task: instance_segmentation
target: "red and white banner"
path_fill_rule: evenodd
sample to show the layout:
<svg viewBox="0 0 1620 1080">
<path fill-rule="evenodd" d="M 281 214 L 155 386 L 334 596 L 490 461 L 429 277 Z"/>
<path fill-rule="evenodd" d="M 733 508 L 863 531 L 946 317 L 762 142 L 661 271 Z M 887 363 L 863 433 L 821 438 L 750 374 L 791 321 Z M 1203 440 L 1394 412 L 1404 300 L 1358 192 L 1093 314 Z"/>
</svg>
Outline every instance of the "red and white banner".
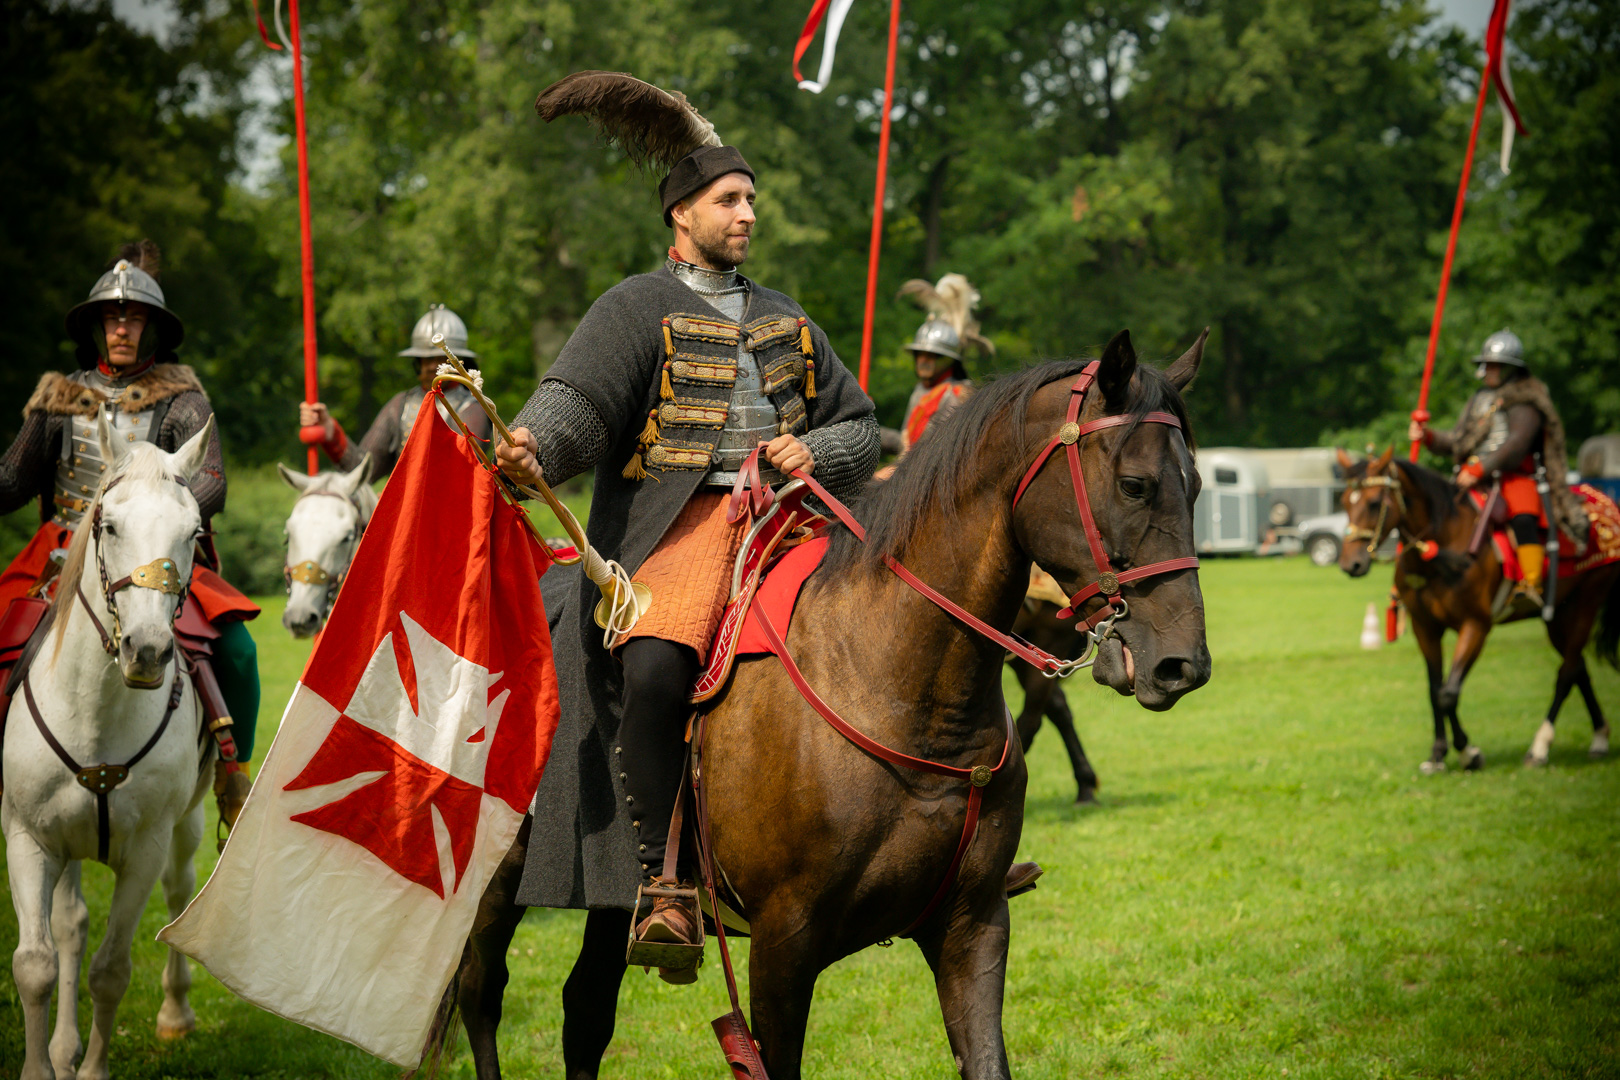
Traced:
<svg viewBox="0 0 1620 1080">
<path fill-rule="evenodd" d="M 815 0 L 796 44 L 793 59 L 793 74 L 799 88 L 819 94 L 830 80 L 838 41 L 842 27 L 854 0 Z M 824 18 L 826 23 L 821 62 L 816 81 L 805 80 L 800 72 L 799 64 Z"/>
<path fill-rule="evenodd" d="M 555 671 L 537 580 L 552 561 L 463 440 L 443 423 L 417 423 L 366 532 L 329 622 L 291 698 L 246 807 L 208 884 L 159 939 L 193 957 L 239 996 L 271 1012 L 341 1038 L 403 1067 L 417 1066 L 436 1007 L 457 966 L 483 890 L 516 836 L 551 748 L 558 708 Z"/>
<path fill-rule="evenodd" d="M 1505 45 L 1505 31 L 1509 16 L 1510 0 L 1496 0 L 1487 27 L 1485 38 L 1487 73 L 1497 90 L 1503 123 L 1500 163 L 1502 173 L 1508 173 L 1515 132 L 1528 135 L 1514 98 Z"/>
</svg>

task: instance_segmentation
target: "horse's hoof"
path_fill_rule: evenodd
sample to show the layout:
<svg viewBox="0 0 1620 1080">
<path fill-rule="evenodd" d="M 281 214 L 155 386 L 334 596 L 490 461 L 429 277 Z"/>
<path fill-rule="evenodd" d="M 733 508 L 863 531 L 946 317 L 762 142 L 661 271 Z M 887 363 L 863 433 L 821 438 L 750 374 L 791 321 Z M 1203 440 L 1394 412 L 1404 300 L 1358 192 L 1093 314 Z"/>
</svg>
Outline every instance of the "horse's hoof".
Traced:
<svg viewBox="0 0 1620 1080">
<path fill-rule="evenodd" d="M 1469 745 L 1462 753 L 1464 761 L 1463 765 L 1464 771 L 1478 771 L 1483 768 L 1485 761 L 1482 751 L 1476 746 Z"/>
<path fill-rule="evenodd" d="M 173 1041 L 185 1038 L 194 1032 L 196 1026 L 195 1017 L 175 1023 L 159 1021 L 156 1026 L 156 1034 L 160 1041 Z"/>
<path fill-rule="evenodd" d="M 1595 732 L 1589 750 L 1589 757 L 1594 760 L 1600 760 L 1608 755 L 1610 730 L 1606 724 L 1602 730 Z"/>
<path fill-rule="evenodd" d="M 1443 773 L 1448 769 L 1445 761 L 1425 760 L 1419 766 L 1420 772 L 1424 775 L 1435 775 Z"/>
<path fill-rule="evenodd" d="M 1548 766 L 1549 756 L 1535 754 L 1533 750 L 1525 754 L 1524 761 L 1524 765 L 1529 768 L 1540 768 Z"/>
<path fill-rule="evenodd" d="M 1075 802 L 1077 804 L 1095 804 L 1097 801 L 1097 789 L 1094 787 L 1083 787 L 1079 789 Z"/>
</svg>

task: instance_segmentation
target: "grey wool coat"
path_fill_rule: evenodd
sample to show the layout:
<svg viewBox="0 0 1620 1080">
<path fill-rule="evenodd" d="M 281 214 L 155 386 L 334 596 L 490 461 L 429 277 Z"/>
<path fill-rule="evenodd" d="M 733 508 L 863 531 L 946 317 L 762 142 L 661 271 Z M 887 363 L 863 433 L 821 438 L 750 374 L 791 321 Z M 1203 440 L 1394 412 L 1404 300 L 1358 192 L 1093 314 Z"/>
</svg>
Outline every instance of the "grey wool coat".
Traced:
<svg viewBox="0 0 1620 1080">
<path fill-rule="evenodd" d="M 730 383 L 715 374 L 736 358 L 739 341 L 751 346 L 785 430 L 817 438 L 818 475 L 840 499 L 856 494 L 869 478 L 879 451 L 872 403 L 834 353 L 826 337 L 789 296 L 752 284 L 748 307 L 740 323 L 733 323 L 667 270 L 631 277 L 597 299 L 547 374 L 588 398 L 608 430 L 609 447 L 596 469 L 587 537 L 596 549 L 635 574 L 702 482 L 717 429 L 702 422 L 708 409 L 729 401 Z M 551 632 L 562 710 L 547 768 L 537 790 L 526 865 L 516 900 L 520 905 L 561 908 L 631 908 L 640 876 L 631 826 L 613 760 L 622 689 L 621 663 L 605 650 L 593 616 L 599 592 L 577 567 L 551 569 L 541 582 Z M 823 455 L 859 465 L 824 477 L 820 465 Z"/>
</svg>

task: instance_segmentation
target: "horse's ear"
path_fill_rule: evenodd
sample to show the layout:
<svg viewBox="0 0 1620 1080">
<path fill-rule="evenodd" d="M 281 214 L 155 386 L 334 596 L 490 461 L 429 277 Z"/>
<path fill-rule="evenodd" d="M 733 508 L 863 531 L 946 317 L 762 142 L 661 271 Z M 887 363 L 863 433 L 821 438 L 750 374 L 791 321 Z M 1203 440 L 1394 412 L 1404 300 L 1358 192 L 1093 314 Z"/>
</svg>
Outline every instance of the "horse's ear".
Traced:
<svg viewBox="0 0 1620 1080">
<path fill-rule="evenodd" d="M 202 467 L 215 427 L 215 421 L 212 413 L 200 429 L 170 456 L 177 474 L 190 481 Z"/>
<path fill-rule="evenodd" d="M 1368 469 L 1370 473 L 1382 474 L 1391 464 L 1394 453 L 1394 447 L 1392 445 L 1386 449 L 1384 453 L 1377 458 L 1373 466 Z"/>
<path fill-rule="evenodd" d="M 102 460 L 115 472 L 128 455 L 128 450 L 114 438 L 107 408 L 98 409 L 97 418 L 97 427 L 99 447 Z"/>
<path fill-rule="evenodd" d="M 1354 459 L 1342 448 L 1336 447 L 1335 450 L 1337 462 L 1341 468 L 1348 472 L 1356 463 Z"/>
<path fill-rule="evenodd" d="M 1097 382 L 1103 393 L 1107 404 L 1112 411 L 1122 408 L 1126 393 L 1137 367 L 1137 360 L 1128 329 L 1119 332 L 1109 341 L 1103 352 L 1098 369 Z"/>
<path fill-rule="evenodd" d="M 1205 327 L 1191 347 L 1165 371 L 1165 376 L 1178 392 L 1184 391 L 1196 375 L 1202 359 L 1205 343 L 1209 333 L 1209 327 Z"/>
<path fill-rule="evenodd" d="M 371 462 L 371 455 L 368 451 L 363 457 L 357 467 L 345 475 L 336 486 L 337 492 L 347 498 L 352 498 L 359 489 L 366 484 Z"/>
<path fill-rule="evenodd" d="M 301 492 L 307 491 L 310 485 L 316 478 L 292 471 L 279 461 L 276 466 L 282 478 L 288 485 Z"/>
</svg>

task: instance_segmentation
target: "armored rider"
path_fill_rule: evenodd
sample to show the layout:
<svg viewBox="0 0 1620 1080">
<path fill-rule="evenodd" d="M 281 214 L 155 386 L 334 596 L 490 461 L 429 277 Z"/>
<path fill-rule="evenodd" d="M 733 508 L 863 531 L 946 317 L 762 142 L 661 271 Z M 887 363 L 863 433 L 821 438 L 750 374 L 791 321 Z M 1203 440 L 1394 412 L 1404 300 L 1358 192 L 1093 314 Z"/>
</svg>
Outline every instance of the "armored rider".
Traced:
<svg viewBox="0 0 1620 1080">
<path fill-rule="evenodd" d="M 984 354 L 994 354 L 994 346 L 979 333 L 979 326 L 972 314 L 980 296 L 962 274 L 946 274 L 936 285 L 917 278 L 902 286 L 900 295 L 909 295 L 928 311 L 928 316 L 905 349 L 912 353 L 917 383 L 910 396 L 900 436 L 900 449 L 903 454 L 922 437 L 930 423 L 951 413 L 972 391 L 972 383 L 964 366 L 963 351 L 968 344 L 976 345 Z"/>
<path fill-rule="evenodd" d="M 1435 431 L 1414 419 L 1408 437 L 1458 461 L 1457 484 L 1467 490 L 1482 482 L 1500 481 L 1500 496 L 1509 513 L 1509 526 L 1524 575 L 1519 590 L 1528 603 L 1540 608 L 1546 552 L 1544 537 L 1550 508 L 1562 529 L 1582 549 L 1587 533 L 1587 516 L 1567 484 L 1564 428 L 1546 385 L 1529 373 L 1521 339 L 1507 328 L 1490 335 L 1474 360 L 1482 387 L 1470 397 L 1453 431 Z M 1543 507 L 1536 479 L 1538 461 L 1545 467 L 1553 507 Z"/>
<path fill-rule="evenodd" d="M 643 884 L 661 878 L 673 808 L 682 779 L 689 692 L 708 655 L 729 591 L 731 569 L 749 521 L 727 522 L 727 500 L 747 456 L 761 446 L 763 481 L 774 485 L 801 468 L 842 499 L 860 491 L 872 474 L 881 442 L 871 403 L 799 303 L 740 274 L 755 226 L 755 173 L 737 148 L 724 145 L 684 100 L 620 74 L 580 73 L 545 91 L 537 104 L 543 117 L 585 111 L 622 92 L 650 94 L 668 105 L 669 171 L 659 186 L 664 222 L 674 233 L 663 267 L 622 281 L 594 302 L 513 424 L 514 443 L 496 446 L 501 467 L 514 481 L 555 483 L 596 467 L 588 539 L 652 590 L 651 606 L 631 632 L 605 646 L 593 618 L 594 588 L 584 577 L 553 640 L 563 713 L 589 716 L 595 733 L 558 733 L 556 760 L 579 761 L 581 789 L 593 783 L 587 766 L 599 756 L 610 762 L 618 823 L 593 821 L 590 790 L 539 799 L 520 902 L 533 906 L 630 908 L 638 871 Z M 661 898 L 635 928 L 642 941 L 693 943 L 698 930 L 694 910 Z M 709 129 L 708 142 L 680 141 L 692 126 Z M 696 971 L 665 971 L 669 982 L 690 982 Z M 544 849 L 553 843 L 567 847 L 551 856 Z"/>
<path fill-rule="evenodd" d="M 462 318 L 442 304 L 434 304 L 414 325 L 409 346 L 397 354 L 411 360 L 418 385 L 397 393 L 384 404 L 360 443 L 353 443 L 322 402 L 300 404 L 300 427 L 322 427 L 325 431 L 322 446 L 328 458 L 344 471 L 354 470 L 368 452 L 371 456 L 368 482 L 391 474 L 444 356 L 432 339 L 439 334 L 471 370 L 478 370 L 477 354 L 468 347 L 468 330 Z M 444 412 L 447 405 L 455 410 L 474 435 L 488 444 L 492 424 L 466 388 L 451 383 L 445 387 L 445 402 L 438 405 L 445 423 L 451 422 Z"/>
<path fill-rule="evenodd" d="M 213 409 L 193 369 L 177 362 L 175 351 L 185 336 L 182 322 L 167 307 L 158 279 L 160 254 L 155 243 L 145 240 L 124 245 L 113 265 L 95 283 L 86 300 L 69 310 L 66 331 L 76 346 L 77 372 L 44 374 L 24 409 L 23 427 L 0 463 L 0 513 L 8 513 L 37 498 L 41 524 L 33 538 L 0 574 L 0 610 L 24 594 L 46 574 L 53 551 L 66 547 L 101 483 L 108 464 L 100 459 L 97 414 L 104 408 L 116 438 L 150 442 L 171 453 L 205 425 Z M 189 589 L 220 636 L 213 644 L 212 665 L 232 721 L 238 761 L 225 764 L 216 784 L 222 820 L 232 825 L 249 790 L 246 765 L 251 757 L 260 692 L 255 644 L 243 622 L 255 618 L 261 609 L 220 577 L 208 532 L 212 517 L 225 509 L 226 480 L 216 428 L 203 465 L 189 486 L 202 517 L 201 557 L 193 568 Z"/>
</svg>

